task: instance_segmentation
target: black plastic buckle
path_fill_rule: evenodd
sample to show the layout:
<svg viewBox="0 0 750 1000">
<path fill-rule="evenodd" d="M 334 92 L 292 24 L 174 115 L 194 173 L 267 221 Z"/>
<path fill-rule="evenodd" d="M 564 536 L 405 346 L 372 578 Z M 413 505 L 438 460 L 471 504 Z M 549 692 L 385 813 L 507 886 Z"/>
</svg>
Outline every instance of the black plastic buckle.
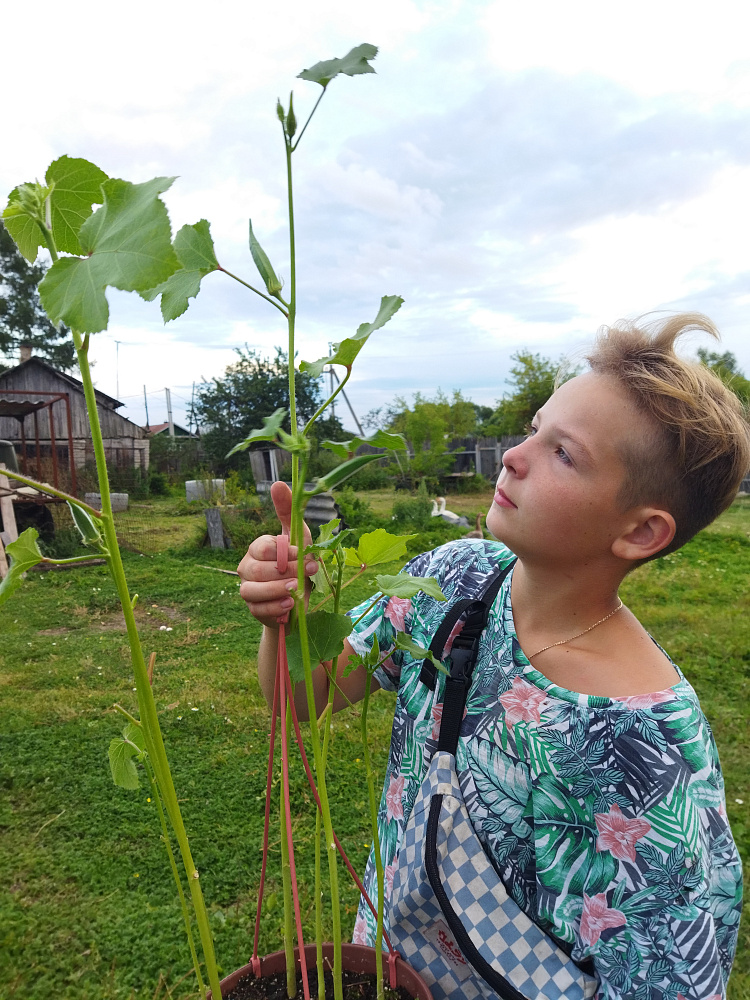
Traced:
<svg viewBox="0 0 750 1000">
<path fill-rule="evenodd" d="M 471 682 L 472 674 L 478 651 L 479 637 L 467 638 L 458 635 L 454 641 L 451 651 L 450 658 L 451 662 L 450 675 L 452 679 L 461 681 L 467 689 Z"/>
</svg>

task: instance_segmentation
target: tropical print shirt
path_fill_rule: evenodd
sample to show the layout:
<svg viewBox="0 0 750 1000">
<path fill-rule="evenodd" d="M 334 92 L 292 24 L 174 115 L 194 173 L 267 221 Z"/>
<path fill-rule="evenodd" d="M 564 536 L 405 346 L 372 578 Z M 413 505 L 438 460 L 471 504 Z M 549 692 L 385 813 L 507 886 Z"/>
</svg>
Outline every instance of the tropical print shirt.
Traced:
<svg viewBox="0 0 750 1000">
<path fill-rule="evenodd" d="M 597 1000 L 722 1000 L 736 945 L 741 905 L 741 864 L 726 818 L 722 775 L 712 733 L 693 689 L 678 669 L 679 681 L 671 688 L 651 694 L 615 698 L 582 695 L 557 686 L 532 667 L 517 642 L 510 599 L 511 571 L 498 594 L 482 637 L 456 756 L 457 772 L 470 818 L 487 854 L 517 904 L 578 961 L 592 958 L 600 983 Z M 421 662 L 396 649 L 375 674 L 382 688 L 398 692 L 389 758 L 378 818 L 386 895 L 391 891 L 401 837 L 438 740 L 445 678 L 439 672 L 434 692 L 419 680 Z M 513 559 L 508 549 L 498 542 L 462 539 L 415 558 L 404 569 L 416 576 L 435 576 L 448 600 L 447 604 L 421 594 L 411 601 L 384 597 L 357 625 L 349 640 L 356 652 L 364 653 L 377 635 L 381 651 L 393 648 L 396 631 L 404 630 L 426 648 L 450 605 L 461 598 L 479 596 L 498 567 Z M 373 944 L 375 921 L 362 900 L 354 932 L 354 941 Z M 374 902 L 378 896 L 372 853 L 363 883 Z M 367 608 L 367 602 L 349 613 L 355 618 Z"/>
</svg>

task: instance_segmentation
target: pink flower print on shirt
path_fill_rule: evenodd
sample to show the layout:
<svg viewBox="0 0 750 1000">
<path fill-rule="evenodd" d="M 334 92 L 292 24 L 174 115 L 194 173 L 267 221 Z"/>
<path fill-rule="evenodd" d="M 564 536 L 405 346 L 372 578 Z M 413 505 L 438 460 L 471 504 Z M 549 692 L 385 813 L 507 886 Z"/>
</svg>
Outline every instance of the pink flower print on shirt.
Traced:
<svg viewBox="0 0 750 1000">
<path fill-rule="evenodd" d="M 450 654 L 454 642 L 456 638 L 462 631 L 465 624 L 465 620 L 459 620 L 454 626 L 447 639 L 444 647 L 443 658 Z"/>
<path fill-rule="evenodd" d="M 626 915 L 616 909 L 607 907 L 606 894 L 603 892 L 590 897 L 584 893 L 584 902 L 580 928 L 581 938 L 586 945 L 593 946 L 598 942 L 601 934 L 605 929 L 626 925 Z"/>
<path fill-rule="evenodd" d="M 599 834 L 597 841 L 597 851 L 609 851 L 617 860 L 634 862 L 636 858 L 635 844 L 650 831 L 651 825 L 646 820 L 637 818 L 629 819 L 621 811 L 618 805 L 614 804 L 609 813 L 595 814 L 595 819 Z"/>
<path fill-rule="evenodd" d="M 667 701 L 674 700 L 674 692 L 670 689 L 666 689 L 661 691 L 657 692 L 628 696 L 614 697 L 613 700 L 621 703 L 631 710 L 647 709 L 653 706 Z"/>
<path fill-rule="evenodd" d="M 366 921 L 362 916 L 358 916 L 355 923 L 352 940 L 354 944 L 363 945 L 367 945 L 367 926 Z"/>
<path fill-rule="evenodd" d="M 433 722 L 433 726 L 431 734 L 431 740 L 437 740 L 439 736 L 443 710 L 443 703 L 439 703 L 434 705 L 433 704 L 431 715 Z"/>
<path fill-rule="evenodd" d="M 514 677 L 512 684 L 512 688 L 500 696 L 499 700 L 506 711 L 505 720 L 510 729 L 518 721 L 540 722 L 540 710 L 547 698 L 546 692 L 540 690 L 519 677 Z"/>
<path fill-rule="evenodd" d="M 403 806 L 402 799 L 405 781 L 403 774 L 397 776 L 391 776 L 387 793 L 386 794 L 386 812 L 388 820 L 395 819 L 403 819 Z"/>
<path fill-rule="evenodd" d="M 385 609 L 384 615 L 394 626 L 398 631 L 403 631 L 405 626 L 405 619 L 411 608 L 412 604 L 411 600 L 395 597 L 391 597 Z"/>
<path fill-rule="evenodd" d="M 384 870 L 385 882 L 384 886 L 386 899 L 390 899 L 392 894 L 394 878 L 397 866 L 395 862 L 389 865 L 386 865 Z"/>
</svg>

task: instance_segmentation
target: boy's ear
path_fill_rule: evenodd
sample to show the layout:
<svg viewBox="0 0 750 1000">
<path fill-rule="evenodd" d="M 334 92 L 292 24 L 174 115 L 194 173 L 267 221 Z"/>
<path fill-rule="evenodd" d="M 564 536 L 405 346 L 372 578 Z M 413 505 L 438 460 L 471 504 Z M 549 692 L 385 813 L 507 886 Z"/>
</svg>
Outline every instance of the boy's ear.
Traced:
<svg viewBox="0 0 750 1000">
<path fill-rule="evenodd" d="M 631 561 L 640 561 L 656 554 L 669 545 L 673 539 L 676 531 L 676 524 L 673 516 L 668 511 L 652 508 L 645 508 L 637 512 L 637 521 L 631 521 L 625 532 L 616 538 L 610 549 L 616 557 Z"/>
</svg>

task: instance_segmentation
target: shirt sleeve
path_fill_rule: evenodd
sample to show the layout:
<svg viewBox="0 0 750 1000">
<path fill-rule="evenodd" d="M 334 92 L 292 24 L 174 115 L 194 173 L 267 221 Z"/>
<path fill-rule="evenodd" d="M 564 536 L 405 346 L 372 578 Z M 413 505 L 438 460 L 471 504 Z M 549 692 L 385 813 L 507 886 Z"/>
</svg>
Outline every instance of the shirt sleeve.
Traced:
<svg viewBox="0 0 750 1000">
<path fill-rule="evenodd" d="M 375 671 L 374 675 L 381 688 L 391 691 L 398 689 L 404 652 L 394 648 L 397 633 L 403 631 L 410 635 L 418 594 L 413 600 L 384 596 L 373 604 L 374 595 L 347 613 L 355 622 L 354 629 L 347 639 L 355 652 L 361 655 L 369 652 L 376 637 L 382 655 L 390 650 L 390 655 Z M 424 553 L 409 561 L 402 570 L 414 576 L 427 576 L 432 553 Z"/>
</svg>

